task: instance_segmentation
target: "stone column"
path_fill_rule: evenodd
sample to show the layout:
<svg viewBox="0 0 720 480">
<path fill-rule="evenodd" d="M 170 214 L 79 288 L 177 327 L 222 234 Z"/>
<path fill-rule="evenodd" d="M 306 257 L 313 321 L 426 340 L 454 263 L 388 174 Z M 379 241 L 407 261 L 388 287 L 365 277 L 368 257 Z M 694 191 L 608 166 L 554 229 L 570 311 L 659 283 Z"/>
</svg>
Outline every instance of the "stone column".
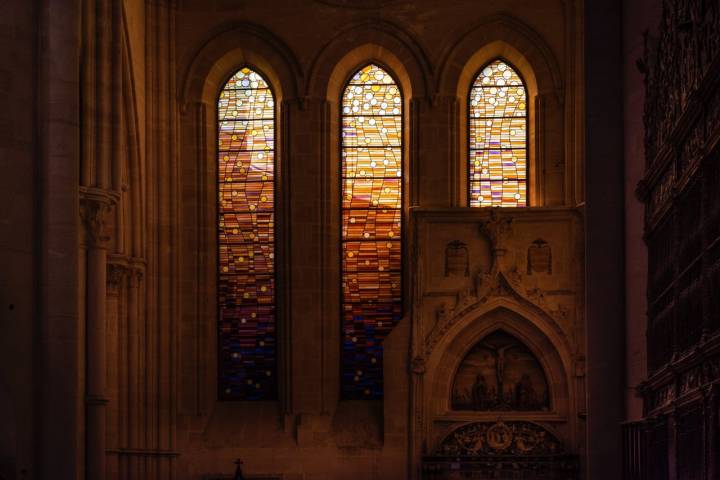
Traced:
<svg viewBox="0 0 720 480">
<path fill-rule="evenodd" d="M 140 408 L 141 403 L 139 361 L 140 352 L 139 343 L 139 305 L 140 287 L 144 270 L 141 264 L 132 265 L 129 280 L 128 311 L 127 320 L 128 362 L 127 366 L 129 375 L 127 396 L 128 406 L 128 428 L 127 447 L 133 451 L 139 450 L 142 446 L 140 442 Z M 139 478 L 140 475 L 137 456 L 133 454 L 128 456 L 127 465 L 127 478 Z"/>
<path fill-rule="evenodd" d="M 106 320 L 107 252 L 110 237 L 107 226 L 107 222 L 114 207 L 116 198 L 110 192 L 94 189 L 82 189 L 80 214 L 85 230 L 85 242 L 87 246 L 86 317 L 86 479 L 91 480 L 105 479 L 106 461 L 106 441 L 105 420 L 107 400 L 106 343 Z"/>
</svg>

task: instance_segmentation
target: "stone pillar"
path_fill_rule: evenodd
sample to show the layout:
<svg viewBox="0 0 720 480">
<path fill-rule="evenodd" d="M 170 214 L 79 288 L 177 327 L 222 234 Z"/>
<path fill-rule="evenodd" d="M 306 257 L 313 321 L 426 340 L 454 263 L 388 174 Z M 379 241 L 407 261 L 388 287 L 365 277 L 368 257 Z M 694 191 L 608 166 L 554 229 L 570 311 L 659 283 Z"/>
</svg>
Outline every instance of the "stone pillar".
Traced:
<svg viewBox="0 0 720 480">
<path fill-rule="evenodd" d="M 135 451 L 141 449 L 140 438 L 140 408 L 141 403 L 140 386 L 139 358 L 140 354 L 139 341 L 139 294 L 143 271 L 139 265 L 132 265 L 129 279 L 129 287 L 127 312 L 128 370 L 128 389 L 127 393 L 128 409 L 128 427 L 127 446 L 130 450 Z M 129 455 L 127 462 L 127 478 L 139 478 L 140 474 L 138 466 L 138 460 L 136 455 Z"/>
<path fill-rule="evenodd" d="M 110 236 L 108 232 L 107 223 L 116 201 L 112 193 L 106 191 L 93 189 L 82 189 L 80 214 L 85 230 L 85 242 L 87 246 L 86 285 L 86 479 L 93 480 L 105 478 L 106 460 L 106 440 L 105 421 L 107 400 L 106 338 L 107 252 Z"/>
<path fill-rule="evenodd" d="M 622 102 L 608 102 L 608 98 L 623 98 L 622 72 L 622 2 L 618 0 L 600 2 L 586 1 L 584 6 L 585 110 L 585 193 L 586 236 L 585 241 L 586 309 L 587 449 L 586 479 L 591 480 L 617 479 L 622 477 L 622 444 L 621 423 L 625 418 L 625 341 L 624 184 Z"/>
</svg>

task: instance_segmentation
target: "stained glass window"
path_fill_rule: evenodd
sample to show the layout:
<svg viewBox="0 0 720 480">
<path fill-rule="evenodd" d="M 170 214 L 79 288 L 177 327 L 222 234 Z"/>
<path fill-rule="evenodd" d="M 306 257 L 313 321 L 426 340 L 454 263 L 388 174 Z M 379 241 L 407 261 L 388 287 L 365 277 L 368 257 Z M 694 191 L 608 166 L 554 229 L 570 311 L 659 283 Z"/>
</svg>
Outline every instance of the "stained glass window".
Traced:
<svg viewBox="0 0 720 480">
<path fill-rule="evenodd" d="M 469 100 L 469 202 L 472 207 L 496 206 L 501 207 L 523 207 L 527 205 L 527 94 L 523 80 L 513 68 L 502 60 L 495 60 L 483 68 L 475 79 L 470 91 Z"/>
<path fill-rule="evenodd" d="M 276 365 L 275 271 L 274 264 L 274 179 L 275 151 L 274 96 L 265 79 L 258 73 L 248 68 L 242 68 L 229 79 L 218 98 L 218 233 L 219 395 L 220 399 L 252 400 L 273 399 L 277 396 Z"/>
<path fill-rule="evenodd" d="M 342 100 L 342 326 L 341 394 L 344 399 L 361 399 L 381 398 L 383 394 L 382 365 L 382 341 L 401 318 L 402 310 L 401 294 L 402 174 L 402 95 L 392 76 L 376 65 L 368 65 L 355 73 L 344 90 Z"/>
</svg>

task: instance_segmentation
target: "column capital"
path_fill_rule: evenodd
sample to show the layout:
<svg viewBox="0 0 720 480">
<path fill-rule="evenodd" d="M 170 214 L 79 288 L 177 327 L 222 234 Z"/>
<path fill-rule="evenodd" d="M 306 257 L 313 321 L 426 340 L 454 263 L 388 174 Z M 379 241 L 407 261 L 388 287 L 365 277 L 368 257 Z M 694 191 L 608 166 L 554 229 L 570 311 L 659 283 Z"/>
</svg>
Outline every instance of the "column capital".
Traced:
<svg viewBox="0 0 720 480">
<path fill-rule="evenodd" d="M 132 272 L 126 263 L 110 261 L 108 264 L 107 279 L 108 293 L 115 295 L 119 293 L 121 287 L 124 281 Z"/>
<path fill-rule="evenodd" d="M 87 187 L 81 187 L 80 192 L 80 216 L 84 227 L 86 244 L 98 247 L 103 247 L 110 241 L 111 237 L 108 226 L 110 216 L 119 198 L 117 193 L 105 190 Z"/>
</svg>

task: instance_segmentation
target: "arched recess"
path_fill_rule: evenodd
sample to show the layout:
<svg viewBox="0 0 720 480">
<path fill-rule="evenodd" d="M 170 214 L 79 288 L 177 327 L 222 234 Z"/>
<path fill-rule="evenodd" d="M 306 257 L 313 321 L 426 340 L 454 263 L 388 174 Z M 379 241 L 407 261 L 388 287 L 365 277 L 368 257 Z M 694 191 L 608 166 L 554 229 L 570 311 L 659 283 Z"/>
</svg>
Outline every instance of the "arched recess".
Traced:
<svg viewBox="0 0 720 480">
<path fill-rule="evenodd" d="M 411 103 L 418 91 L 424 92 L 425 76 L 423 70 L 405 46 L 375 33 L 373 40 L 382 40 L 384 44 L 368 43 L 350 47 L 346 38 L 341 38 L 325 48 L 320 55 L 310 83 L 310 97 L 324 99 L 327 107 L 321 128 L 324 134 L 326 156 L 324 160 L 327 176 L 323 182 L 328 190 L 324 194 L 330 212 L 328 245 L 340 245 L 339 203 L 341 179 L 340 144 L 341 97 L 348 81 L 361 68 L 371 64 L 376 64 L 392 76 L 402 93 L 403 131 L 402 155 L 403 161 L 403 220 L 405 222 L 408 208 L 412 201 L 412 165 L 413 161 L 411 124 L 413 124 Z M 325 288 L 330 294 L 326 295 L 328 312 L 338 312 L 325 317 L 323 327 L 327 333 L 324 346 L 327 384 L 326 397 L 329 405 L 335 405 L 339 399 L 340 381 L 340 291 L 341 280 L 339 248 L 329 248 L 327 255 L 328 274 L 325 279 Z M 407 285 L 404 285 L 403 299 L 407 299 Z M 402 58 L 409 58 L 412 63 L 406 64 Z M 386 397 L 388 388 L 394 387 L 385 385 Z M 383 370 L 389 370 L 386 363 Z"/>
<path fill-rule="evenodd" d="M 235 24 L 204 42 L 191 57 L 184 59 L 184 75 L 179 79 L 181 116 L 179 124 L 180 134 L 180 177 L 182 233 L 180 258 L 183 282 L 181 296 L 183 316 L 180 331 L 180 389 L 178 410 L 180 414 L 206 415 L 213 412 L 218 398 L 217 317 L 217 260 L 216 253 L 217 231 L 217 209 L 218 98 L 228 79 L 245 66 L 262 74 L 274 93 L 275 143 L 275 231 L 277 248 L 275 252 L 276 278 L 278 286 L 286 283 L 288 253 L 286 243 L 287 205 L 284 193 L 288 192 L 286 171 L 287 159 L 287 120 L 288 102 L 296 101 L 303 84 L 303 72 L 294 54 L 277 36 L 256 24 Z M 287 301 L 283 288 L 279 288 L 276 300 L 278 398 L 282 409 L 289 408 L 287 402 L 290 377 L 287 373 L 287 331 L 284 327 Z M 242 407 L 229 404 L 223 411 L 241 409 L 243 418 L 256 418 L 261 422 L 268 408 L 242 401 Z"/>
<path fill-rule="evenodd" d="M 565 345 L 553 332 L 543 326 L 543 321 L 525 312 L 519 312 L 517 308 L 509 305 L 498 306 L 486 311 L 477 310 L 469 312 L 456 325 L 436 346 L 427 364 L 427 379 L 429 396 L 427 400 L 428 413 L 433 418 L 447 416 L 452 410 L 450 403 L 453 382 L 458 369 L 466 355 L 479 342 L 496 331 L 503 331 L 515 338 L 528 348 L 538 360 L 546 376 L 551 398 L 551 408 L 547 416 L 563 417 L 567 416 L 573 402 L 570 384 L 570 355 Z M 497 419 L 498 412 L 474 412 L 475 418 Z"/>
<path fill-rule="evenodd" d="M 253 66 L 264 73 L 274 88 L 278 104 L 282 100 L 297 99 L 303 85 L 303 71 L 295 56 L 287 45 L 271 32 L 255 24 L 234 24 L 232 27 L 207 40 L 186 63 L 185 73 L 182 80 L 181 106 L 187 107 L 189 102 L 214 102 L 218 94 L 231 74 L 246 65 Z"/>
<path fill-rule="evenodd" d="M 408 87 L 412 86 L 412 96 L 419 98 L 429 94 L 432 71 L 426 53 L 415 39 L 400 27 L 385 21 L 372 21 L 351 25 L 340 31 L 322 47 L 312 63 L 309 72 L 305 96 L 317 98 L 327 98 L 331 101 L 337 101 L 351 70 L 355 71 L 369 60 L 375 60 L 389 68 L 403 86 L 406 98 L 410 98 L 411 91 Z"/>
<path fill-rule="evenodd" d="M 559 205 L 564 202 L 563 171 L 558 173 L 561 178 L 553 178 L 553 172 L 546 174 L 545 158 L 552 158 L 555 162 L 564 156 L 563 76 L 555 56 L 540 35 L 519 20 L 504 15 L 495 17 L 461 34 L 456 40 L 445 47 L 438 74 L 437 91 L 440 95 L 455 96 L 458 100 L 458 111 L 460 126 L 457 139 L 458 153 L 455 183 L 458 187 L 456 201 L 459 206 L 468 206 L 467 189 L 468 141 L 467 129 L 468 107 L 467 102 L 469 91 L 476 76 L 484 66 L 496 59 L 504 60 L 516 70 L 526 83 L 529 111 L 528 125 L 529 183 L 529 206 Z"/>
</svg>

